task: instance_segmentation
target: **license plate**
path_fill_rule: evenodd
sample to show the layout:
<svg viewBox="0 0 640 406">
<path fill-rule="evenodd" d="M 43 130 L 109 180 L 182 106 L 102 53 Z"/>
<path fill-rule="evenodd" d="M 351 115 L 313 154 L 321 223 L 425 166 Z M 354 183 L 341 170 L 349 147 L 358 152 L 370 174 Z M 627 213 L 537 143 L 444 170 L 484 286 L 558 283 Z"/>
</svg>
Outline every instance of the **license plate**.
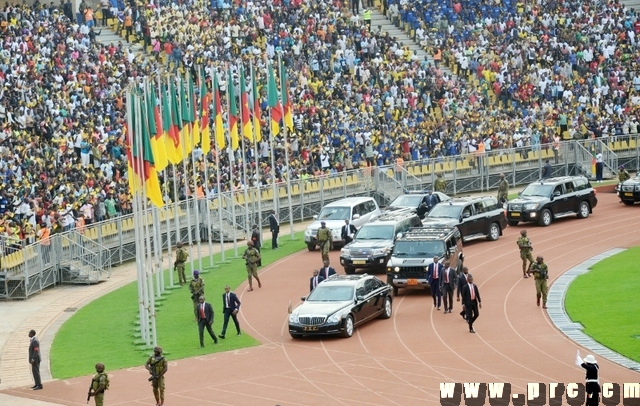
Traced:
<svg viewBox="0 0 640 406">
<path fill-rule="evenodd" d="M 367 261 L 365 260 L 354 260 L 353 263 L 355 265 L 362 265 L 366 264 Z"/>
<path fill-rule="evenodd" d="M 624 196 L 632 197 L 633 195 L 633 193 L 624 193 Z"/>
<path fill-rule="evenodd" d="M 317 326 L 304 326 L 303 329 L 303 331 L 318 331 L 319 329 L 319 327 Z"/>
<path fill-rule="evenodd" d="M 520 217 L 520 213 L 516 212 L 512 212 L 509 214 L 513 217 Z"/>
<path fill-rule="evenodd" d="M 418 280 L 416 279 L 408 279 L 407 284 L 411 286 L 414 286 L 418 284 Z"/>
</svg>

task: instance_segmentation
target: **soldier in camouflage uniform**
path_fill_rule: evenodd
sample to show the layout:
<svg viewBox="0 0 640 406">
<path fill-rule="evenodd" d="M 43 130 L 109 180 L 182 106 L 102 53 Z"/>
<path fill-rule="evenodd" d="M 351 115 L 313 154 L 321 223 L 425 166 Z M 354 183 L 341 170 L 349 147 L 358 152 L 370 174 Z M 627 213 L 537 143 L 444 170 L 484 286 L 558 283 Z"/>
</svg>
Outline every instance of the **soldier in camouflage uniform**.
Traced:
<svg viewBox="0 0 640 406">
<path fill-rule="evenodd" d="M 509 184 L 505 177 L 505 173 L 501 173 L 500 176 L 501 180 L 499 184 L 497 197 L 498 201 L 502 204 L 507 202 L 508 198 Z"/>
<path fill-rule="evenodd" d="M 318 229 L 316 237 L 320 248 L 321 254 L 323 261 L 329 260 L 329 252 L 331 247 L 332 241 L 332 237 L 331 230 L 326 227 L 326 222 L 322 221 L 321 224 L 321 228 Z"/>
<path fill-rule="evenodd" d="M 447 184 L 444 178 L 442 173 L 437 173 L 437 178 L 434 183 L 434 190 L 438 192 L 444 193 L 446 190 Z"/>
<path fill-rule="evenodd" d="M 197 313 L 197 309 L 199 302 L 199 297 L 204 295 L 204 291 L 205 283 L 203 279 L 199 277 L 199 270 L 194 270 L 193 274 L 193 278 L 189 286 L 190 293 L 194 308 L 194 313 L 197 322 L 198 315 Z"/>
<path fill-rule="evenodd" d="M 630 175 L 626 169 L 625 169 L 624 165 L 619 165 L 618 179 L 620 183 L 630 179 Z"/>
<path fill-rule="evenodd" d="M 92 379 L 91 388 L 89 395 L 90 397 L 94 397 L 95 403 L 96 406 L 104 406 L 104 392 L 109 386 L 109 380 L 107 375 L 104 371 L 105 367 L 103 363 L 99 363 L 95 365 L 96 373 Z"/>
<path fill-rule="evenodd" d="M 531 253 L 532 249 L 531 242 L 527 235 L 527 231 L 522 229 L 521 233 L 521 237 L 517 239 L 517 244 L 519 248 L 522 261 L 522 269 L 524 278 L 528 278 L 528 272 L 531 268 L 534 261 Z M 527 267 L 527 261 L 530 262 Z"/>
<path fill-rule="evenodd" d="M 145 368 L 150 372 L 151 376 L 148 380 L 152 382 L 153 391 L 156 402 L 156 406 L 163 406 L 164 402 L 164 395 L 165 385 L 164 376 L 168 369 L 168 364 L 164 356 L 162 356 L 162 348 L 157 345 L 154 349 L 154 354 L 146 361 Z"/>
<path fill-rule="evenodd" d="M 179 282 L 180 286 L 182 286 L 187 283 L 185 273 L 185 264 L 189 256 L 187 249 L 183 247 L 183 242 L 178 242 L 177 246 L 178 248 L 176 252 L 176 260 L 174 266 L 175 269 L 178 273 Z"/>
<path fill-rule="evenodd" d="M 543 309 L 547 308 L 546 304 L 547 300 L 548 288 L 547 284 L 548 274 L 548 269 L 547 265 L 543 261 L 543 256 L 537 256 L 536 261 L 532 266 L 529 272 L 533 273 L 535 281 L 537 298 L 537 306 L 540 306 L 540 300 L 542 296 Z"/>
<path fill-rule="evenodd" d="M 252 279 L 255 278 L 258 283 L 258 287 L 261 289 L 262 285 L 258 275 L 257 268 L 259 261 L 260 263 L 261 257 L 259 252 L 254 246 L 253 241 L 249 240 L 247 243 L 247 248 L 243 254 L 246 264 L 247 275 L 249 287 L 248 291 L 253 291 L 252 283 Z"/>
</svg>

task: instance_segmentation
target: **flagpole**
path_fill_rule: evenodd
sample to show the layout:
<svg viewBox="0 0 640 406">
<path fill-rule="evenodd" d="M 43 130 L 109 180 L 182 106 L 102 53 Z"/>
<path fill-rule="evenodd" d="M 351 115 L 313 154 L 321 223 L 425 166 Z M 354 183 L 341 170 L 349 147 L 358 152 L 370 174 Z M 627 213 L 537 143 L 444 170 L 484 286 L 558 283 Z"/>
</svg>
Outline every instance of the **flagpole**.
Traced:
<svg viewBox="0 0 640 406">
<path fill-rule="evenodd" d="M 213 248 L 213 243 L 210 198 L 210 188 L 208 168 L 209 164 L 208 155 L 210 152 L 210 145 L 208 146 L 209 152 L 205 153 L 204 152 L 202 136 L 202 128 L 200 129 L 201 137 L 201 148 L 203 152 L 204 174 L 205 205 L 206 209 L 207 229 L 209 252 L 209 268 L 211 269 L 216 268 L 214 261 Z M 206 96 L 206 76 L 203 68 L 199 69 L 200 83 L 204 83 L 205 94 L 200 94 L 200 102 L 202 107 L 201 111 L 206 112 L 206 117 L 208 121 L 206 124 L 209 128 L 209 134 L 210 132 L 210 113 L 209 104 L 205 104 L 208 100 Z M 203 117 L 200 117 L 197 125 L 200 125 L 200 121 Z"/>
<path fill-rule="evenodd" d="M 242 102 L 242 86 L 238 95 L 240 102 L 239 116 L 242 129 L 240 137 L 241 141 L 242 155 L 242 166 L 243 188 L 245 219 L 245 225 L 244 229 L 247 240 L 251 239 L 251 227 L 249 224 L 248 189 L 249 185 L 246 168 L 247 164 L 245 139 L 244 130 L 244 124 L 242 120 L 243 114 L 245 107 Z M 244 80 L 244 76 L 242 63 L 240 63 L 241 74 L 240 75 L 240 80 Z M 244 85 L 246 89 L 246 79 Z"/>
<path fill-rule="evenodd" d="M 279 196 L 276 184 L 275 156 L 274 141 L 275 136 L 272 131 L 273 129 L 271 115 L 271 109 L 268 109 L 269 117 L 269 123 L 270 145 L 270 156 L 271 166 L 272 182 L 273 204 L 273 208 L 279 220 L 280 217 L 279 208 Z M 268 70 L 268 64 L 267 67 Z"/>
<path fill-rule="evenodd" d="M 258 206 L 258 218 L 257 222 L 259 230 L 260 240 L 262 244 L 262 209 L 261 186 L 261 182 L 259 174 L 260 168 L 260 153 L 258 149 L 257 138 L 258 133 L 258 129 L 256 125 L 253 125 L 253 140 L 255 157 L 255 163 L 256 165 L 255 170 L 258 175 L 257 185 L 256 183 Z M 252 85 L 251 89 L 252 93 L 252 104 L 255 110 L 256 100 L 259 96 L 258 94 L 254 94 L 254 87 L 256 91 L 258 87 L 254 84 L 255 78 L 252 61 L 250 61 L 250 65 Z M 254 110 L 254 117 L 256 116 L 256 112 Z"/>
<path fill-rule="evenodd" d="M 142 238 L 140 234 L 140 214 L 138 190 L 134 186 L 140 181 L 136 180 L 138 167 L 138 159 L 134 159 L 134 148 L 136 145 L 133 141 L 133 112 L 134 108 L 133 103 L 133 96 L 130 90 L 127 90 L 126 95 L 127 123 L 127 132 L 126 137 L 129 150 L 128 157 L 130 154 L 131 160 L 131 167 L 128 174 L 128 178 L 131 190 L 130 192 L 133 199 L 133 210 L 134 230 L 136 253 L 136 266 L 138 294 L 138 302 L 141 340 L 142 339 L 148 346 L 150 342 L 148 338 L 148 324 L 146 316 L 145 297 L 144 265 L 143 260 L 144 250 L 144 246 L 141 242 Z"/>
<path fill-rule="evenodd" d="M 166 215 L 165 217 L 166 221 L 166 227 L 167 231 L 166 235 L 167 245 L 167 251 L 169 266 L 169 286 L 174 287 L 173 273 L 174 271 L 172 265 L 172 250 L 170 216 Z M 163 200 L 165 203 L 165 214 L 167 214 L 166 211 L 169 210 L 168 201 L 171 200 L 167 186 L 168 184 L 167 171 L 165 167 L 163 170 L 163 177 L 164 181 L 163 188 Z M 158 100 L 160 111 L 164 111 L 162 103 L 163 99 L 163 90 L 161 78 L 161 74 L 158 74 L 157 79 L 159 95 Z M 164 132 L 163 137 L 164 139 Z M 174 180 L 175 183 L 175 177 Z"/>
<path fill-rule="evenodd" d="M 231 132 L 230 117 L 230 87 L 233 86 L 233 82 L 229 66 L 227 65 L 227 90 L 226 94 L 227 104 L 227 129 L 229 137 L 229 143 L 227 155 L 228 155 L 230 166 L 230 177 L 229 182 L 230 188 L 229 194 L 230 198 L 233 233 L 233 237 L 234 257 L 238 259 L 237 232 L 235 205 L 235 197 L 233 189 L 234 174 L 233 167 L 235 163 L 235 152 L 232 145 L 233 144 Z"/>
<path fill-rule="evenodd" d="M 195 235 L 197 242 L 197 249 L 199 271 L 203 271 L 203 267 L 201 251 L 200 217 L 199 202 L 197 187 L 197 173 L 198 175 L 196 164 L 195 155 L 192 151 L 191 158 L 193 175 L 194 193 L 194 207 L 196 227 L 195 228 Z M 190 107 L 189 105 L 190 110 L 194 112 L 194 120 L 195 118 L 195 100 L 189 100 Z M 191 77 L 191 73 L 187 73 L 189 81 L 189 83 L 192 83 L 193 78 Z M 191 125 L 199 125 L 199 122 L 197 120 Z M 188 97 L 192 98 L 191 90 Z M 193 139 L 193 130 L 190 138 Z"/>
<path fill-rule="evenodd" d="M 189 250 L 189 258 L 191 270 L 195 270 L 194 266 L 193 251 L 192 227 L 191 222 L 190 197 L 191 194 L 190 189 L 190 185 L 188 181 L 188 172 L 186 163 L 187 161 L 187 156 L 184 136 L 181 139 L 181 145 L 183 156 L 182 164 L 183 168 L 183 178 L 185 190 L 187 222 L 187 231 Z M 181 95 L 184 90 L 182 78 L 179 75 L 180 84 L 179 91 Z M 182 97 L 178 97 L 178 101 L 180 105 L 179 110 L 182 113 L 183 108 L 182 103 Z M 180 119 L 182 122 L 182 115 Z"/>
<path fill-rule="evenodd" d="M 223 134 L 218 134 L 217 117 L 218 113 L 222 118 L 222 111 L 218 111 L 218 107 L 221 109 L 220 93 L 217 79 L 217 70 L 212 69 L 212 80 L 214 80 L 214 84 L 213 88 L 214 92 L 214 103 L 216 114 L 214 117 L 214 135 L 215 156 L 216 170 L 217 196 L 218 200 L 218 219 L 219 223 L 218 226 L 221 256 L 221 260 L 224 264 L 226 261 L 225 254 L 224 239 L 222 231 L 223 219 L 223 215 L 222 211 L 223 207 L 222 193 L 220 169 L 220 159 L 221 147 L 218 138 L 221 135 L 224 139 L 224 130 L 221 130 Z M 218 102 L 220 102 L 220 106 L 218 106 Z"/>
<path fill-rule="evenodd" d="M 293 240 L 295 235 L 294 230 L 293 211 L 291 193 L 292 195 L 291 186 L 291 166 L 288 152 L 289 148 L 288 135 L 289 129 L 286 122 L 286 113 L 284 110 L 286 108 L 283 104 L 283 122 L 284 139 L 285 157 L 287 173 L 286 174 L 286 179 L 288 203 L 290 232 L 291 238 Z M 288 92 L 288 87 L 286 83 L 281 83 L 281 92 Z M 282 64 L 280 52 L 278 55 L 279 68 L 282 70 L 286 69 Z M 281 72 L 281 78 L 286 78 L 286 73 Z M 287 94 L 283 94 L 283 99 L 287 100 L 288 96 Z"/>
</svg>

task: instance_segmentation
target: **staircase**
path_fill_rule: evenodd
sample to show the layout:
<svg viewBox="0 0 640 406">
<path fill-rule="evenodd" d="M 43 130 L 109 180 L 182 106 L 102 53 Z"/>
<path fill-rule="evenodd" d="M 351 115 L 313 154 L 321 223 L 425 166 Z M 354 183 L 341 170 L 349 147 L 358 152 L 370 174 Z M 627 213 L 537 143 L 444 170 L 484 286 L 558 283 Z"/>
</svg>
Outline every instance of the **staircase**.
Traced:
<svg viewBox="0 0 640 406">
<path fill-rule="evenodd" d="M 83 241 L 78 233 L 71 233 L 67 235 L 61 235 L 61 249 L 59 267 L 58 266 L 61 283 L 76 284 L 88 284 L 97 283 L 111 275 L 111 264 L 108 249 L 93 241 Z"/>
<path fill-rule="evenodd" d="M 127 42 L 125 38 L 120 36 L 116 31 L 118 24 L 117 19 L 109 19 L 108 21 L 109 23 L 107 27 L 94 27 L 94 31 L 100 32 L 100 35 L 96 35 L 96 41 L 104 45 L 115 44 L 122 42 L 125 48 L 129 48 L 138 56 L 143 54 L 143 47 L 140 43 L 134 42 Z"/>
</svg>

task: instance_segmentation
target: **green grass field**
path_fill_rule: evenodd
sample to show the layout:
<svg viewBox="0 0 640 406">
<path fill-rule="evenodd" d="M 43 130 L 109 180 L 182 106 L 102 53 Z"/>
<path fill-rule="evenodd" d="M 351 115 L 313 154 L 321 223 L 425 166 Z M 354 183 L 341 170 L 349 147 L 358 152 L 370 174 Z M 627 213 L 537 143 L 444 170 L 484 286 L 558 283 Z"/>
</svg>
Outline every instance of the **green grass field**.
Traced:
<svg viewBox="0 0 640 406">
<path fill-rule="evenodd" d="M 566 310 L 573 321 L 581 323 L 584 327 L 584 332 L 602 344 L 619 353 L 640 363 L 640 324 L 638 324 L 638 314 L 640 310 L 640 302 L 637 295 L 640 290 L 640 278 L 638 278 L 638 264 L 640 260 L 640 247 L 634 247 L 598 263 L 587 273 L 578 277 L 570 286 L 565 301 Z"/>
<path fill-rule="evenodd" d="M 79 309 L 58 331 L 52 344 L 50 359 L 52 376 L 59 380 L 93 373 L 95 363 L 103 362 L 108 371 L 142 365 L 153 351 L 140 343 L 138 320 L 137 281 L 104 296 Z M 246 334 L 236 337 L 232 320 L 227 332 L 228 337 L 215 346 L 205 330 L 205 348 L 199 348 L 198 329 L 194 321 L 193 308 L 187 284 L 181 288 L 166 290 L 161 300 L 157 302 L 157 322 L 158 344 L 163 347 L 168 359 L 179 359 L 258 345 L 258 341 Z M 213 329 L 216 334 L 220 334 L 223 320 L 221 296 L 227 283 L 233 289 L 246 280 L 245 264 L 243 258 L 233 259 L 233 250 L 227 250 L 226 257 L 230 262 L 201 274 L 205 282 L 205 292 L 208 302 L 212 303 L 215 313 Z M 263 267 L 305 248 L 302 232 L 297 232 L 293 241 L 289 235 L 281 236 L 279 250 L 262 249 Z M 164 271 L 165 286 L 169 286 L 169 271 Z M 203 257 L 203 268 L 208 268 L 209 257 Z M 241 257 L 246 246 L 240 243 L 238 252 Z M 214 256 L 214 265 L 220 262 L 220 254 Z M 191 280 L 187 263 L 187 281 Z M 173 277 L 177 284 L 177 273 Z"/>
</svg>

